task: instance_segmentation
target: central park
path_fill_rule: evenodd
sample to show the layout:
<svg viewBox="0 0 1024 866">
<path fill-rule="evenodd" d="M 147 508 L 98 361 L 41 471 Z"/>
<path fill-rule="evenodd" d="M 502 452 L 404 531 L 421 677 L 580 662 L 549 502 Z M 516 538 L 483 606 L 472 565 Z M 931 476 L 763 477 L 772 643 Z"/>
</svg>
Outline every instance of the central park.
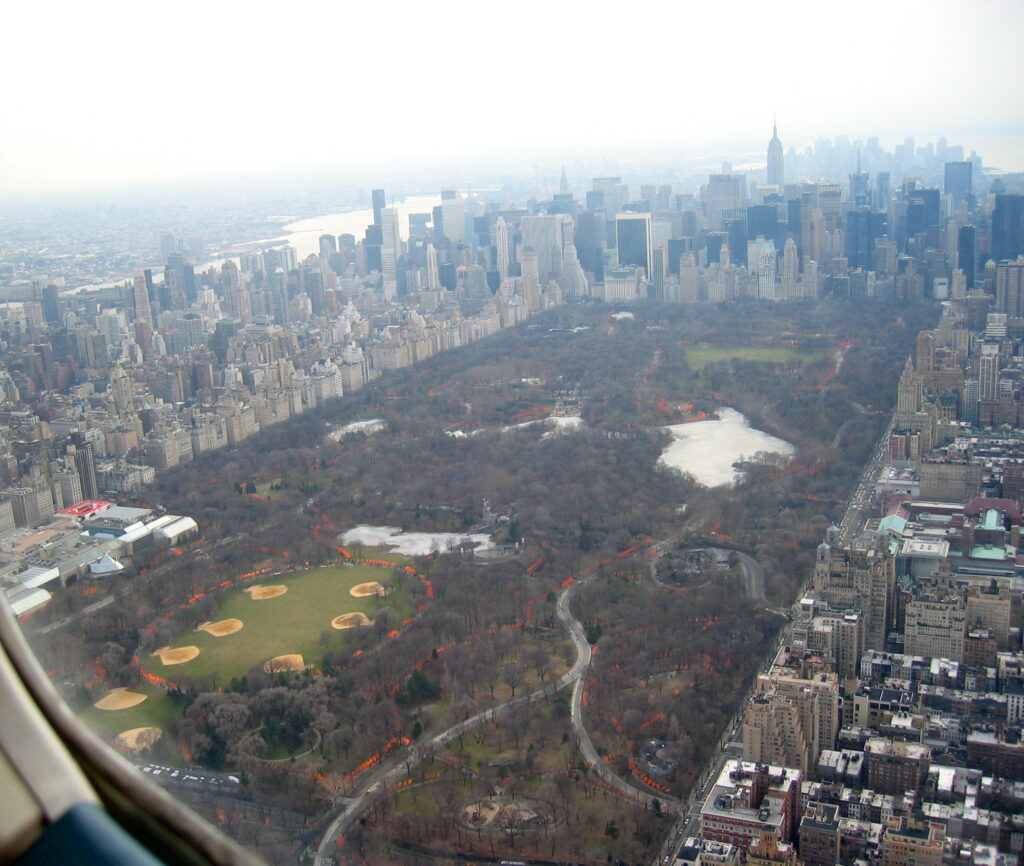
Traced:
<svg viewBox="0 0 1024 866">
<path fill-rule="evenodd" d="M 647 307 L 625 317 L 599 304 L 557 309 L 521 327 L 383 377 L 362 390 L 267 430 L 251 445 L 166 472 L 145 499 L 198 520 L 201 537 L 133 561 L 111 604 L 36 648 L 70 702 L 93 728 L 137 762 L 238 777 L 237 791 L 188 789 L 177 793 L 235 837 L 278 861 L 321 845 L 368 864 L 458 855 L 571 860 L 578 863 L 649 860 L 706 766 L 784 621 L 775 611 L 790 604 L 812 568 L 815 546 L 839 515 L 864 462 L 888 422 L 894 385 L 917 332 L 935 313 L 927 306 L 751 304 L 749 309 Z M 674 430 L 732 416 L 785 446 L 786 452 L 736 455 L 728 482 L 708 486 L 662 462 Z M 344 542 L 345 532 L 360 525 L 488 538 L 487 550 L 454 541 L 411 555 Z M 746 580 L 742 559 L 760 569 L 762 588 Z"/>
</svg>

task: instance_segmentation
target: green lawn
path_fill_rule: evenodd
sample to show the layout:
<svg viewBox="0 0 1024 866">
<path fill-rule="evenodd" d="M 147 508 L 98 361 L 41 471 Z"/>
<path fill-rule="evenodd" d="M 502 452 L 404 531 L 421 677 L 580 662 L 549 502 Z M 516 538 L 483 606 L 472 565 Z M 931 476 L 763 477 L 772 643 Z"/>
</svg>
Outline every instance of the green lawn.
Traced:
<svg viewBox="0 0 1024 866">
<path fill-rule="evenodd" d="M 729 359 L 737 359 L 775 363 L 780 363 L 794 359 L 806 362 L 814 360 L 816 353 L 784 348 L 754 347 L 700 346 L 702 347 L 687 347 L 685 351 L 687 363 L 691 369 L 700 371 L 710 362 Z"/>
<path fill-rule="evenodd" d="M 278 483 L 279 479 L 274 479 L 270 481 L 256 483 L 256 494 L 264 498 L 272 498 L 275 492 L 273 486 Z"/>
<path fill-rule="evenodd" d="M 300 653 L 307 664 L 320 665 L 325 649 L 338 649 L 345 646 L 351 632 L 331 628 L 331 619 L 344 613 L 363 612 L 372 620 L 380 607 L 390 607 L 392 628 L 396 628 L 414 613 L 406 588 L 418 582 L 414 575 L 403 575 L 397 591 L 383 599 L 373 597 L 355 598 L 349 592 L 354 585 L 375 581 L 389 585 L 391 572 L 384 568 L 369 566 L 334 566 L 275 576 L 267 575 L 250 585 L 285 585 L 288 591 L 279 597 L 255 601 L 241 589 L 226 592 L 214 620 L 237 618 L 245 624 L 237 633 L 221 637 L 190 629 L 178 635 L 172 647 L 195 646 L 201 650 L 198 658 L 183 664 L 166 666 L 149 652 L 141 659 L 148 670 L 171 681 L 183 683 L 189 678 L 217 674 L 223 683 L 278 655 Z M 325 631 L 329 633 L 328 647 L 322 646 L 320 634 Z"/>
<path fill-rule="evenodd" d="M 87 726 L 102 736 L 110 738 L 124 731 L 147 726 L 162 727 L 167 721 L 182 716 L 182 707 L 170 699 L 164 690 L 147 682 L 138 686 L 132 687 L 131 691 L 146 694 L 148 699 L 134 707 L 118 710 L 102 710 L 91 706 L 78 714 Z M 97 700 L 103 697 L 109 690 L 104 686 L 100 686 L 95 696 Z"/>
</svg>

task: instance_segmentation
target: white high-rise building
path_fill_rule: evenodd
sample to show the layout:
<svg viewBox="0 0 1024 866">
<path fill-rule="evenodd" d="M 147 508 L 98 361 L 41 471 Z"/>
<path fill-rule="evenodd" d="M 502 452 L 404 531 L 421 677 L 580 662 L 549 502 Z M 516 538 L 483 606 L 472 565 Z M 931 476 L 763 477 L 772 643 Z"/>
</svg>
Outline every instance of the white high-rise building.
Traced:
<svg viewBox="0 0 1024 866">
<path fill-rule="evenodd" d="M 773 241 L 767 240 L 762 243 L 758 254 L 757 269 L 757 297 L 766 300 L 774 300 L 776 296 L 776 253 Z"/>
<path fill-rule="evenodd" d="M 512 250 L 509 227 L 503 218 L 499 216 L 494 226 L 494 239 L 496 251 L 496 265 L 499 275 L 502 280 L 508 277 Z"/>
<path fill-rule="evenodd" d="M 699 300 L 700 280 L 696 259 L 693 253 L 686 253 L 680 258 L 679 275 L 680 300 L 685 303 L 697 302 Z"/>
<path fill-rule="evenodd" d="M 818 270 L 816 260 L 805 260 L 801 295 L 805 297 L 818 298 Z"/>
<path fill-rule="evenodd" d="M 457 190 L 452 188 L 441 190 L 441 212 L 444 235 L 451 240 L 453 244 L 465 242 L 465 202 L 461 197 Z"/>
<path fill-rule="evenodd" d="M 743 175 L 721 174 L 711 174 L 703 194 L 708 226 L 711 231 L 721 231 L 724 219 L 741 215 L 746 202 L 746 180 Z"/>
<path fill-rule="evenodd" d="M 540 284 L 538 256 L 534 250 L 523 247 L 520 254 L 522 294 L 526 303 L 528 310 L 533 311 L 540 309 Z"/>
<path fill-rule="evenodd" d="M 427 278 L 427 287 L 429 291 L 438 291 L 441 286 L 439 276 L 439 270 L 436 250 L 433 244 L 427 244 L 426 250 Z"/>
<path fill-rule="evenodd" d="M 133 293 L 135 321 L 144 322 L 152 326 L 153 322 L 151 308 L 148 295 L 148 287 L 146 281 L 144 272 L 140 271 L 136 271 L 133 280 Z"/>
<path fill-rule="evenodd" d="M 586 297 L 589 293 L 589 285 L 584 271 L 579 261 L 575 247 L 570 243 L 563 248 L 563 269 L 562 278 L 560 283 L 566 297 Z"/>
<path fill-rule="evenodd" d="M 402 252 L 398 209 L 391 207 L 381 208 L 381 224 L 382 236 L 381 257 L 382 275 L 384 280 L 397 283 L 397 264 Z"/>
<path fill-rule="evenodd" d="M 524 216 L 521 223 L 522 246 L 533 250 L 537 256 L 540 283 L 545 284 L 560 273 L 560 265 L 561 249 L 557 242 L 555 217 L 543 214 Z M 557 256 L 558 268 L 554 265 Z"/>
<path fill-rule="evenodd" d="M 993 401 L 997 399 L 1000 368 L 1000 362 L 997 344 L 982 344 L 980 357 L 978 363 L 980 399 L 984 401 Z"/>
<path fill-rule="evenodd" d="M 798 296 L 797 283 L 799 277 L 798 254 L 794 238 L 788 238 L 784 246 L 781 267 L 781 296 L 785 299 L 790 299 Z"/>
</svg>

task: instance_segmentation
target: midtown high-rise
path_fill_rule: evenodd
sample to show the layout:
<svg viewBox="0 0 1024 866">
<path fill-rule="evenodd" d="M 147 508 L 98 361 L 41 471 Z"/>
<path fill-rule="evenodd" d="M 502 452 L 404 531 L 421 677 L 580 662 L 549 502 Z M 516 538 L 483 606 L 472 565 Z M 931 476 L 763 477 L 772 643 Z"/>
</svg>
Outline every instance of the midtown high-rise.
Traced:
<svg viewBox="0 0 1024 866">
<path fill-rule="evenodd" d="M 784 160 L 782 144 L 777 134 L 777 126 L 773 121 L 773 135 L 768 145 L 767 156 L 767 183 L 781 188 L 784 183 Z"/>
</svg>

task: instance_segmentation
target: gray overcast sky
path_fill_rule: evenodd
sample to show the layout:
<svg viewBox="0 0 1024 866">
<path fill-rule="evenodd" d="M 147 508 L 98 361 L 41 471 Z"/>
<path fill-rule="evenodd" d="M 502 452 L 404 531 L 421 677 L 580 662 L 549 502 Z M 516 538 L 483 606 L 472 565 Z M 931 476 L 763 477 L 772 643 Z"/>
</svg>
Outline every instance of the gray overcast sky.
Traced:
<svg viewBox="0 0 1024 866">
<path fill-rule="evenodd" d="M 616 2 L 378 2 L 374 0 L 275 3 L 249 2 L 13 2 L 5 5 L 0 67 L 5 94 L 0 142 L 0 192 L 87 187 L 315 165 L 345 167 L 369 159 L 410 159 L 529 148 L 601 156 L 603 148 L 669 144 L 688 151 L 711 143 L 767 140 L 774 110 L 786 147 L 841 133 L 899 138 L 909 132 L 1024 127 L 1020 88 L 1024 80 L 1024 3 L 1019 0 L 888 0 L 884 2 Z"/>
</svg>

